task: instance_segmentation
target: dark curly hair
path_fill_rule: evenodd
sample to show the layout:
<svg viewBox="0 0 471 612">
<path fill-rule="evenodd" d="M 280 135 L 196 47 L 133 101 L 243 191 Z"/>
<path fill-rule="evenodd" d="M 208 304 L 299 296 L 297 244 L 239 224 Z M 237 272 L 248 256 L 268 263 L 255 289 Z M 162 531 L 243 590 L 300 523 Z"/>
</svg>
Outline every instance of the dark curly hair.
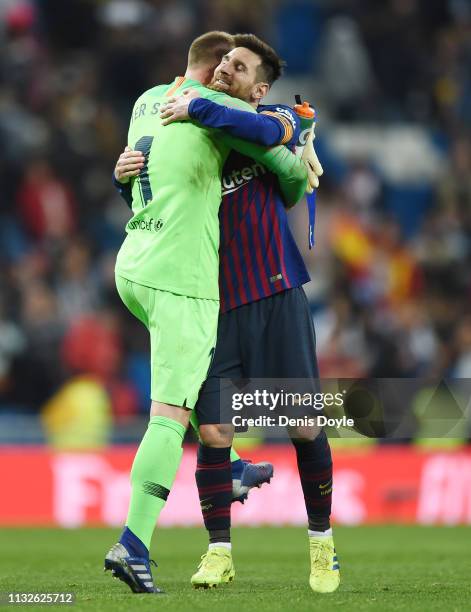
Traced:
<svg viewBox="0 0 471 612">
<path fill-rule="evenodd" d="M 271 86 L 282 74 L 285 62 L 281 60 L 273 48 L 253 34 L 237 34 L 233 36 L 234 43 L 236 47 L 243 47 L 248 49 L 260 57 L 261 61 L 261 65 L 257 68 L 259 80 L 266 82 Z"/>
</svg>

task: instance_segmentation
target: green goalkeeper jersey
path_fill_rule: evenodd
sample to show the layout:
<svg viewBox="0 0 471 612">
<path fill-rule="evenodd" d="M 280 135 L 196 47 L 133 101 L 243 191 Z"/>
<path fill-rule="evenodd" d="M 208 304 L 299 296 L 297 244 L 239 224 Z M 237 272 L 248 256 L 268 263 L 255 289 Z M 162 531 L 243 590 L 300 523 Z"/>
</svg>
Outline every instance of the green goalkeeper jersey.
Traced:
<svg viewBox="0 0 471 612">
<path fill-rule="evenodd" d="M 158 109 L 170 96 L 190 87 L 198 90 L 201 97 L 212 99 L 216 102 L 251 112 L 256 112 L 248 103 L 208 89 L 196 81 L 179 77 L 172 84 L 157 86 L 145 92 L 135 103 L 128 132 L 128 145 L 133 149 L 142 151 L 145 157 L 145 164 L 140 174 L 132 183 L 132 217 L 126 226 L 127 235 L 117 257 L 116 273 L 136 283 L 186 296 L 218 300 L 218 263 L 219 229 L 218 211 L 221 200 L 221 178 L 222 168 L 231 149 L 236 149 L 262 163 L 270 170 L 278 174 L 283 190 L 293 188 L 302 194 L 306 184 L 306 171 L 303 163 L 283 147 L 268 149 L 233 138 L 219 131 L 201 128 L 191 122 L 181 122 L 162 127 Z"/>
</svg>

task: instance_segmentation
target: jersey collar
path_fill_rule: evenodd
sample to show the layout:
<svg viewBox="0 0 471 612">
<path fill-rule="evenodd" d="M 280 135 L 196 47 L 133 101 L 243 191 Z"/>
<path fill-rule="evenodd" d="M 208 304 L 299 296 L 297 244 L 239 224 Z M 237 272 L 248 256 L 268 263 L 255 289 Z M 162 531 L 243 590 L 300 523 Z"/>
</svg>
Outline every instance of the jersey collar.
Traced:
<svg viewBox="0 0 471 612">
<path fill-rule="evenodd" d="M 165 95 L 169 97 L 173 95 L 175 91 L 185 84 L 186 87 L 190 87 L 193 85 L 201 85 L 200 82 L 193 79 L 190 79 L 184 76 L 177 76 L 174 80 L 173 84 L 170 88 Z"/>
</svg>

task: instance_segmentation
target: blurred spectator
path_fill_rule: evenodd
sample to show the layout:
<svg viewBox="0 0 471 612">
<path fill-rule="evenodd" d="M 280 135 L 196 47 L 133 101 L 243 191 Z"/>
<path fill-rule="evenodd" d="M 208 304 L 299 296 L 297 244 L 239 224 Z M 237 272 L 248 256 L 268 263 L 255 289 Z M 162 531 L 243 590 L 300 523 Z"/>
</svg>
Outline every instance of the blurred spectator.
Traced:
<svg viewBox="0 0 471 612">
<path fill-rule="evenodd" d="M 463 222 L 465 230 L 471 230 L 471 145 L 470 140 L 462 137 L 452 141 L 449 164 L 444 173 L 438 192 L 440 208 L 456 219 Z"/>
<path fill-rule="evenodd" d="M 51 384 L 60 380 L 60 368 L 58 364 L 59 349 L 65 329 L 65 322 L 60 318 L 56 295 L 48 286 L 41 282 L 35 282 L 25 288 L 22 298 L 22 312 L 21 323 L 28 342 L 28 356 L 51 382 Z"/>
<path fill-rule="evenodd" d="M 74 372 L 90 373 L 105 386 L 110 397 L 115 418 L 119 421 L 125 421 L 136 414 L 138 401 L 137 391 L 127 381 L 123 380 L 121 367 L 123 358 L 120 330 L 117 326 L 117 319 L 113 312 L 103 311 L 78 318 L 73 322 L 64 338 L 61 353 L 65 363 L 70 370 Z"/>
<path fill-rule="evenodd" d="M 73 323 L 82 315 L 95 311 L 99 305 L 100 285 L 92 266 L 92 255 L 89 248 L 85 242 L 76 239 L 67 244 L 59 262 L 59 269 L 56 287 L 60 315 L 68 322 Z"/>
<path fill-rule="evenodd" d="M 26 340 L 22 331 L 14 322 L 7 319 L 4 314 L 0 304 L 0 395 L 4 396 L 8 393 L 10 385 L 10 378 L 12 374 L 12 364 L 15 358 L 23 352 L 26 344 Z"/>
<path fill-rule="evenodd" d="M 326 25 L 325 38 L 321 53 L 321 76 L 330 112 L 334 113 L 340 120 L 350 120 L 355 117 L 359 117 L 374 87 L 374 80 L 367 51 L 363 43 L 358 26 L 353 20 L 347 17 L 339 16 L 328 21 Z"/>
<path fill-rule="evenodd" d="M 90 450 L 99 448 L 108 443 L 110 436 L 112 423 L 110 405 L 110 399 L 103 385 L 96 379 L 90 376 L 80 376 L 69 379 L 54 395 L 43 408 L 41 418 L 48 442 L 57 449 L 68 450 Z"/>
<path fill-rule="evenodd" d="M 32 237 L 39 242 L 50 240 L 64 240 L 71 235 L 76 226 L 75 207 L 74 197 L 69 188 L 59 179 L 55 175 L 47 160 L 39 160 L 32 163 L 28 168 L 23 182 L 20 187 L 18 195 L 18 202 L 24 226 L 28 229 Z"/>
<path fill-rule="evenodd" d="M 471 317 L 469 316 L 459 324 L 455 332 L 454 343 L 454 348 L 456 352 L 455 358 L 452 367 L 452 375 L 457 378 L 471 378 Z"/>
</svg>

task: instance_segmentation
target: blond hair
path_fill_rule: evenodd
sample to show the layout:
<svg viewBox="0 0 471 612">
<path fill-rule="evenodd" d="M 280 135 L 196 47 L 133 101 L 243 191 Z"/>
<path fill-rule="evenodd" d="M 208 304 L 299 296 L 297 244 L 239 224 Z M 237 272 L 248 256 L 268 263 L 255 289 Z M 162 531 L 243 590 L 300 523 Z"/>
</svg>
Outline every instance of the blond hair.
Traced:
<svg viewBox="0 0 471 612">
<path fill-rule="evenodd" d="M 235 47 L 232 35 L 226 32 L 220 31 L 210 31 L 200 36 L 193 41 L 190 47 L 188 55 L 188 66 L 193 68 L 197 66 L 206 65 L 215 65 L 219 64 L 223 56 Z"/>
</svg>

